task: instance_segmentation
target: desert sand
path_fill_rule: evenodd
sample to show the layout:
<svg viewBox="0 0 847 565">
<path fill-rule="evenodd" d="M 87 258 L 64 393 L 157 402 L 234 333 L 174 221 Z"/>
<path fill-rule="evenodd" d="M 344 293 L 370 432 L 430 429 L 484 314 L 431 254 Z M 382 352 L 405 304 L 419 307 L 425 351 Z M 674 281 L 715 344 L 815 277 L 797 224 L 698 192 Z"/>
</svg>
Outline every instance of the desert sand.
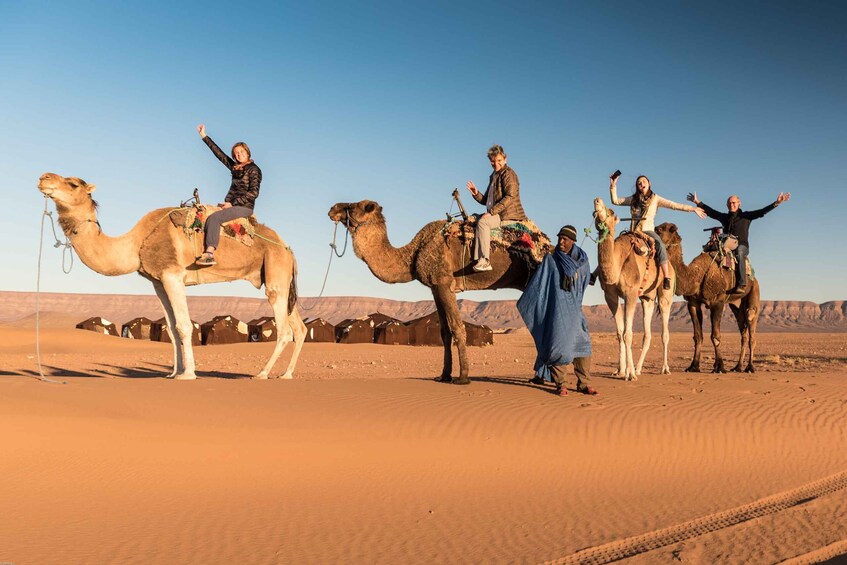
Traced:
<svg viewBox="0 0 847 565">
<path fill-rule="evenodd" d="M 41 322 L 41 358 L 46 375 L 66 385 L 38 381 L 32 318 L 0 325 L 0 471 L 0 563 L 472 563 L 607 562 L 624 557 L 632 563 L 816 563 L 847 553 L 847 333 L 760 333 L 756 374 L 684 373 L 693 347 L 688 332 L 674 332 L 671 342 L 671 375 L 659 375 L 660 357 L 657 335 L 641 379 L 631 384 L 612 377 L 617 346 L 611 333 L 594 333 L 594 398 L 575 393 L 560 399 L 550 389 L 528 385 L 535 350 L 528 334 L 497 335 L 494 347 L 470 348 L 472 385 L 463 387 L 432 382 L 442 363 L 440 348 L 306 343 L 293 381 L 250 381 L 269 355 L 272 343 L 196 347 L 199 380 L 185 383 L 159 378 L 170 370 L 171 345 L 104 336 L 73 329 L 76 320 L 52 314 Z M 739 349 L 737 335 L 725 330 L 724 352 L 733 366 Z M 274 368 L 281 375 L 291 349 Z M 707 346 L 703 367 L 713 359 Z"/>
</svg>

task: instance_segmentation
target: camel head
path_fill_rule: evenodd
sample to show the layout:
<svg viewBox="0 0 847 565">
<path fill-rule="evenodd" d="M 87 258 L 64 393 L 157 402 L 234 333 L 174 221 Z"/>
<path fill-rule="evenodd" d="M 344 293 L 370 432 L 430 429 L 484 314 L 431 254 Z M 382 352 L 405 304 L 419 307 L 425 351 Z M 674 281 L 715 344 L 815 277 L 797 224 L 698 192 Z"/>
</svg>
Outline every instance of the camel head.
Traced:
<svg viewBox="0 0 847 565">
<path fill-rule="evenodd" d="M 369 200 L 364 200 L 357 203 L 338 203 L 334 204 L 328 213 L 329 218 L 334 221 L 343 223 L 351 232 L 355 232 L 358 227 L 362 225 L 374 223 L 385 223 L 385 219 L 382 213 L 382 208 L 377 202 Z"/>
<path fill-rule="evenodd" d="M 610 232 L 608 233 L 614 234 L 616 224 L 620 221 L 619 219 L 612 209 L 606 207 L 601 197 L 597 197 L 594 201 L 594 209 L 595 227 L 599 233 Z"/>
<path fill-rule="evenodd" d="M 41 193 L 55 202 L 60 212 L 78 208 L 84 206 L 96 208 L 97 204 L 90 195 L 96 188 L 94 184 L 88 184 L 84 180 L 74 177 L 64 177 L 51 173 L 44 173 L 39 180 L 38 187 Z"/>
<path fill-rule="evenodd" d="M 682 240 L 676 225 L 672 223 L 666 222 L 654 228 L 655 230 L 667 247 L 681 244 Z"/>
</svg>

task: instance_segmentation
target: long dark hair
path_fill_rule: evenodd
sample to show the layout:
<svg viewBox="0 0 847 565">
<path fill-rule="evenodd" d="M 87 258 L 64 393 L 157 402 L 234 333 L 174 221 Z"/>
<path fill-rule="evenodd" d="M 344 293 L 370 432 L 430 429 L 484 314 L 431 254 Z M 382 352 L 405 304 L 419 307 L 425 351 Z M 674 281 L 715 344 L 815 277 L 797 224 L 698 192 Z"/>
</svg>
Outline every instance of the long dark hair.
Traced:
<svg viewBox="0 0 847 565">
<path fill-rule="evenodd" d="M 632 196 L 634 200 L 645 203 L 653 196 L 652 184 L 649 178 L 645 175 L 640 175 L 636 178 L 634 192 Z M 648 189 L 646 193 L 642 196 L 638 189 L 638 181 L 643 178 L 647 180 L 648 184 Z"/>
<path fill-rule="evenodd" d="M 636 179 L 634 192 L 632 196 L 631 207 L 632 215 L 635 216 L 642 217 L 644 214 L 650 200 L 654 194 L 652 190 L 652 184 L 649 178 L 645 175 L 639 175 Z M 641 178 L 646 179 L 648 185 L 648 191 L 642 195 L 638 189 L 638 183 Z"/>
</svg>

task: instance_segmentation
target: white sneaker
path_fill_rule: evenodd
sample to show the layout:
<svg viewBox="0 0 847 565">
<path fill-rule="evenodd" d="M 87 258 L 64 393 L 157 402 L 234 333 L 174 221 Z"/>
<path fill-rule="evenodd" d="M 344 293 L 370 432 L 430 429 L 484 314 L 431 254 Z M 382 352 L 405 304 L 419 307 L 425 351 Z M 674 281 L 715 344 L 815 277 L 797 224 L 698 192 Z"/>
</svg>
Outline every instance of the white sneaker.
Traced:
<svg viewBox="0 0 847 565">
<path fill-rule="evenodd" d="M 473 267 L 473 270 L 479 272 L 486 271 L 490 271 L 493 269 L 491 265 L 489 260 L 481 257 Z"/>
</svg>

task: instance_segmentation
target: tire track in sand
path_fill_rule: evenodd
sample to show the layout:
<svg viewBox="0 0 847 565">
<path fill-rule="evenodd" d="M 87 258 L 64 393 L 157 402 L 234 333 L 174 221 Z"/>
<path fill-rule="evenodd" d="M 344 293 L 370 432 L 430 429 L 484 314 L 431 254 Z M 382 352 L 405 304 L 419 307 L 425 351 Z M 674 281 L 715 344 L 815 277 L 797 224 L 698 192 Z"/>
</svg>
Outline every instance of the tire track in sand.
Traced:
<svg viewBox="0 0 847 565">
<path fill-rule="evenodd" d="M 758 500 L 751 503 L 643 534 L 584 549 L 559 559 L 547 562 L 552 565 L 581 564 L 602 564 L 628 558 L 702 535 L 730 527 L 757 518 L 773 514 L 847 488 L 847 471 L 843 471 L 830 476 L 787 491 Z M 834 557 L 839 550 L 844 551 L 847 542 L 840 542 L 832 549 Z M 826 559 L 825 553 L 813 558 Z"/>
<path fill-rule="evenodd" d="M 841 540 L 810 552 L 780 562 L 780 565 L 811 565 L 819 563 L 842 556 L 847 555 L 847 540 Z"/>
</svg>

